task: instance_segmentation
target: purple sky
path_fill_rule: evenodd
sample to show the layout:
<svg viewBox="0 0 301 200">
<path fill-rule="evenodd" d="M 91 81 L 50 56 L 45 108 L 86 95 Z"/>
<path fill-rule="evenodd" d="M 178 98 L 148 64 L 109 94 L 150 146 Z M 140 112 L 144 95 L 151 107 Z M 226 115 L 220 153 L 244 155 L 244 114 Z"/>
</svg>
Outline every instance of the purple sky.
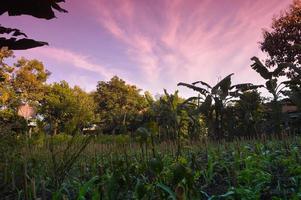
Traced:
<svg viewBox="0 0 301 200">
<path fill-rule="evenodd" d="M 49 21 L 34 18 L 29 16 L 15 17 L 0 16 L 1 25 L 22 29 L 29 37 L 49 42 L 49 46 L 30 50 L 14 52 L 17 57 L 35 58 L 41 60 L 52 73 L 50 81 L 66 80 L 72 85 L 78 85 L 88 91 L 95 89 L 97 81 L 110 79 L 113 75 L 117 75 L 126 81 L 154 94 L 162 92 L 164 87 L 169 91 L 180 90 L 180 95 L 185 96 L 189 94 L 188 88 L 177 88 L 177 82 L 191 82 L 202 80 L 214 84 L 222 77 L 234 72 L 233 83 L 239 83 L 244 82 L 263 83 L 262 79 L 250 67 L 252 56 L 265 56 L 260 52 L 258 43 L 262 38 L 262 28 L 268 28 L 274 15 L 277 15 L 290 4 L 292 0 L 83 0 L 69 0 L 61 5 L 70 12 L 66 14 L 57 13 L 58 18 Z"/>
</svg>

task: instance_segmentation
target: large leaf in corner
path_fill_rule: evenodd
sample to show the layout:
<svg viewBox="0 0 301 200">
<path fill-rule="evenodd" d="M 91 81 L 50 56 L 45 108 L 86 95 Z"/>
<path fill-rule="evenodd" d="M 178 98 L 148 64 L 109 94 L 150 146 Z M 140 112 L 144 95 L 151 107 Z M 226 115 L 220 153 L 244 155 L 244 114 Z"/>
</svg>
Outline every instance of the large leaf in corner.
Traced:
<svg viewBox="0 0 301 200">
<path fill-rule="evenodd" d="M 0 34 L 12 34 L 14 36 L 22 36 L 27 37 L 27 35 L 19 30 L 20 29 L 8 28 L 1 26 L 1 23 L 0 25 Z"/>
<path fill-rule="evenodd" d="M 8 47 L 8 49 L 15 50 L 23 50 L 38 47 L 46 45 L 48 45 L 48 43 L 40 41 L 36 41 L 32 39 L 22 38 L 23 39 L 12 38 L 6 39 L 1 37 L 0 40 L 0 48 L 3 47 Z"/>
<path fill-rule="evenodd" d="M 0 15 L 1 15 L 7 12 L 9 16 L 30 15 L 39 18 L 47 19 L 47 20 L 55 18 L 54 10 L 56 10 L 60 12 L 67 12 L 66 10 L 61 8 L 58 4 L 65 1 L 63 0 L 4 0 L 1 2 L 0 11 Z"/>
</svg>

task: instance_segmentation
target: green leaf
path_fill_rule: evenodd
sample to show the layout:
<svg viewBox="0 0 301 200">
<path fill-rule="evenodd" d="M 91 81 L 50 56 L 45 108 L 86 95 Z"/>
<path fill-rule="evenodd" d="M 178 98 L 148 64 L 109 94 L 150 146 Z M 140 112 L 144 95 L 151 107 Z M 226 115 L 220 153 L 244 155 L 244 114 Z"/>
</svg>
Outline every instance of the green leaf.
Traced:
<svg viewBox="0 0 301 200">
<path fill-rule="evenodd" d="M 175 191 L 174 193 L 171 188 L 162 183 L 158 183 L 157 186 L 167 193 L 168 195 L 169 193 L 169 197 L 167 197 L 173 200 L 177 200 L 176 197 Z"/>
<path fill-rule="evenodd" d="M 79 192 L 77 199 L 78 200 L 83 200 L 85 199 L 85 195 L 86 195 L 93 185 L 98 179 L 98 176 L 94 176 L 96 177 L 93 177 L 83 185 L 80 187 Z"/>
</svg>

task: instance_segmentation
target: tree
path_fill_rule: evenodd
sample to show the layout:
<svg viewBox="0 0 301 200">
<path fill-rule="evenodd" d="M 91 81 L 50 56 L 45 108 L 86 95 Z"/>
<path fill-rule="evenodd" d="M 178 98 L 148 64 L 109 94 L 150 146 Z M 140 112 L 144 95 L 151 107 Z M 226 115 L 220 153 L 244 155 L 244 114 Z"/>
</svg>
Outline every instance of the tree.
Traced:
<svg viewBox="0 0 301 200">
<path fill-rule="evenodd" d="M 250 66 L 255 70 L 266 80 L 265 88 L 273 95 L 273 99 L 271 103 L 272 109 L 271 116 L 272 120 L 272 124 L 274 127 L 275 134 L 280 134 L 281 130 L 281 107 L 279 100 L 282 94 L 290 96 L 291 100 L 300 95 L 300 91 L 301 57 L 301 0 L 295 0 L 294 1 L 288 10 L 273 20 L 272 26 L 270 31 L 266 30 L 263 33 L 263 40 L 261 43 L 261 50 L 267 53 L 268 57 L 265 61 L 265 66 L 256 56 L 251 59 L 255 62 Z M 277 82 L 278 77 L 286 75 L 290 80 L 279 83 Z M 288 87 L 292 91 L 285 91 Z M 274 68 L 273 70 L 269 70 L 269 68 Z M 298 99 L 296 104 L 299 104 Z"/>
<path fill-rule="evenodd" d="M 241 94 L 238 100 L 236 100 L 234 106 L 235 112 L 232 113 L 232 119 L 228 119 L 231 121 L 234 118 L 236 118 L 236 128 L 235 132 L 241 136 L 243 135 L 249 137 L 258 137 L 260 133 L 259 131 L 261 120 L 262 122 L 263 116 L 263 109 L 262 100 L 259 92 L 255 90 L 250 90 L 252 91 L 246 91 Z"/>
<path fill-rule="evenodd" d="M 206 120 L 206 124 L 208 125 L 208 133 L 210 137 L 217 139 L 221 139 L 225 136 L 223 126 L 224 122 L 224 110 L 227 104 L 231 99 L 235 97 L 239 97 L 240 93 L 248 90 L 252 90 L 261 87 L 261 85 L 254 85 L 250 83 L 240 84 L 231 86 L 231 81 L 232 73 L 220 81 L 213 87 L 206 83 L 202 81 L 198 81 L 191 84 L 183 83 L 178 83 L 178 86 L 185 86 L 198 92 L 200 96 L 188 98 L 188 101 L 202 100 L 203 102 L 198 107 L 199 113 L 204 115 Z M 201 87 L 196 86 L 197 84 L 201 84 Z"/>
<path fill-rule="evenodd" d="M 1 48 L 0 51 L 0 108 L 6 104 L 12 95 L 11 93 L 12 89 L 11 87 L 10 80 L 12 76 L 13 70 L 14 72 L 14 67 L 12 66 L 7 65 L 4 60 L 8 58 L 14 57 L 13 56 L 13 52 L 9 50 L 6 48 Z"/>
<path fill-rule="evenodd" d="M 15 91 L 17 91 L 20 96 L 20 100 L 27 103 L 34 104 L 38 104 L 39 102 L 43 97 L 44 96 L 45 84 L 47 80 L 50 75 L 49 71 L 45 69 L 43 63 L 37 60 L 28 60 L 24 58 L 20 58 L 15 65 L 16 70 L 14 73 L 14 77 L 12 81 L 13 86 Z"/>
<path fill-rule="evenodd" d="M 278 65 L 277 68 L 272 71 L 268 71 L 268 66 L 266 66 L 256 57 L 254 57 L 250 59 L 254 61 L 254 62 L 251 66 L 254 70 L 260 74 L 262 78 L 266 79 L 265 88 L 272 94 L 273 98 L 271 102 L 271 121 L 274 132 L 278 135 L 281 133 L 281 121 L 282 116 L 281 105 L 279 101 L 279 99 L 282 95 L 284 91 L 287 87 L 287 84 L 291 81 L 285 81 L 278 83 L 278 77 L 282 75 L 284 70 L 292 65 L 284 64 L 283 63 Z"/>
<path fill-rule="evenodd" d="M 27 60 L 23 58 L 17 61 L 17 63 L 12 66 L 5 64 L 3 60 L 5 58 L 12 57 L 12 52 L 8 50 L 1 51 L 2 59 L 1 69 L 0 73 L 3 78 L 0 84 L 0 91 L 1 93 L 0 98 L 1 102 L 2 112 L 8 112 L 12 115 L 17 115 L 17 109 L 20 105 L 24 103 L 33 106 L 38 107 L 41 99 L 44 95 L 46 81 L 50 74 L 50 72 L 45 69 L 44 65 L 40 62 L 36 60 Z"/>
<path fill-rule="evenodd" d="M 95 121 L 95 114 L 94 116 L 96 105 L 93 98 L 93 95 L 84 91 L 80 88 L 80 87 L 76 86 L 73 89 L 73 93 L 76 99 L 77 108 L 74 113 L 72 119 L 68 122 L 69 128 L 67 129 L 72 130 L 81 130 L 88 125 L 89 125 Z"/>
<path fill-rule="evenodd" d="M 12 131 L 23 132 L 27 130 L 27 124 L 23 118 L 17 115 L 17 110 L 21 103 L 26 103 L 38 105 L 40 100 L 43 95 L 43 91 L 44 85 L 49 74 L 45 69 L 42 63 L 35 60 L 30 61 L 23 59 L 19 60 L 17 64 L 10 66 L 5 63 L 4 59 L 13 57 L 13 52 L 6 48 L 2 48 L 0 52 L 0 64 L 1 62 L 0 75 L 1 78 L 0 83 L 0 122 L 1 130 L 5 130 L 6 134 Z"/>
<path fill-rule="evenodd" d="M 7 12 L 9 16 L 28 15 L 38 18 L 47 19 L 47 20 L 55 18 L 55 15 L 53 9 L 62 12 L 68 12 L 62 8 L 58 5 L 65 0 L 29 0 L 25 1 L 17 0 L 7 0 L 1 3 L 0 11 L 0 15 L 1 15 Z M 8 38 L 4 37 L 0 37 L 0 48 L 7 47 L 12 50 L 21 50 L 33 48 L 46 45 L 49 43 L 38 41 L 32 39 L 28 39 L 26 34 L 19 30 L 20 29 L 10 28 L 4 27 L 0 25 L 0 34 L 12 34 L 12 37 Z M 18 39 L 21 35 L 24 38 Z"/>
<path fill-rule="evenodd" d="M 114 76 L 109 82 L 101 81 L 97 84 L 97 89 L 94 95 L 94 98 L 97 105 L 97 113 L 100 118 L 100 123 L 105 133 L 124 133 L 128 131 L 130 124 L 134 124 L 136 119 L 140 112 L 146 108 L 147 104 L 146 99 L 140 93 L 141 90 L 136 87 L 137 86 L 127 84 L 121 79 L 116 76 Z"/>
<path fill-rule="evenodd" d="M 52 135 L 56 135 L 60 131 L 65 132 L 71 134 L 75 133 L 80 130 L 84 126 L 93 120 L 94 103 L 92 97 L 87 94 L 82 90 L 79 87 L 71 88 L 66 81 L 62 81 L 59 83 L 54 83 L 48 86 L 44 97 L 41 102 L 41 106 L 40 113 L 43 117 L 45 122 L 51 126 L 51 131 Z"/>
<path fill-rule="evenodd" d="M 185 133 L 188 126 L 188 117 L 186 111 L 184 107 L 185 103 L 184 99 L 180 98 L 178 94 L 178 91 L 175 91 L 174 94 L 168 94 L 166 90 L 164 88 L 164 96 L 161 97 L 159 101 L 159 106 L 158 115 L 159 121 L 158 119 L 159 126 L 160 126 L 164 129 L 167 134 L 168 137 L 172 139 L 176 139 L 177 143 L 177 155 L 178 157 L 181 153 L 181 137 L 183 137 Z"/>
<path fill-rule="evenodd" d="M 263 33 L 263 40 L 261 43 L 261 51 L 268 53 L 268 58 L 266 61 L 266 67 L 277 67 L 279 64 L 290 63 L 295 65 L 297 70 L 301 68 L 301 47 L 300 49 L 301 41 L 301 0 L 294 0 L 288 11 L 285 12 L 273 20 L 272 26 L 270 31 L 266 30 Z M 289 68 L 288 75 L 290 77 L 294 77 L 296 74 L 296 70 Z"/>
<path fill-rule="evenodd" d="M 278 65 L 276 69 L 273 70 L 275 71 L 269 71 L 268 66 L 266 66 L 256 57 L 252 57 L 251 59 L 253 62 L 252 66 L 251 64 L 252 69 L 253 69 L 260 74 L 260 76 L 266 80 L 265 87 L 272 95 L 273 97 L 273 101 L 277 102 L 281 94 L 281 92 L 286 87 L 285 83 L 287 82 L 282 82 L 278 84 L 278 80 L 277 79 L 282 75 L 284 70 L 289 67 L 289 65 L 283 64 Z"/>
<path fill-rule="evenodd" d="M 293 103 L 298 106 L 298 107 L 301 111 L 301 69 L 295 69 L 295 77 L 288 81 L 286 81 L 290 89 L 290 91 L 286 91 L 285 95 L 289 96 Z"/>
</svg>

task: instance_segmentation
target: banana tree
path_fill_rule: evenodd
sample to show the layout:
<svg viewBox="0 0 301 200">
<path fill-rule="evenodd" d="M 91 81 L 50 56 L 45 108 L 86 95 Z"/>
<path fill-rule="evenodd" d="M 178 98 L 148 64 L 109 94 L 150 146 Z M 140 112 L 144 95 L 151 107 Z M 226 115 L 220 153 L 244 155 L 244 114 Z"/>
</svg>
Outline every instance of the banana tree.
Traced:
<svg viewBox="0 0 301 200">
<path fill-rule="evenodd" d="M 204 121 L 204 119 L 199 116 L 198 110 L 197 110 L 200 104 L 200 102 L 199 100 L 195 101 L 190 101 L 190 99 L 187 99 L 182 105 L 183 109 L 185 109 L 187 116 L 188 127 L 187 128 L 187 133 L 190 139 L 195 140 L 201 139 L 200 138 L 201 135 L 204 136 L 206 135 L 206 131 Z"/>
<path fill-rule="evenodd" d="M 228 115 L 231 120 L 228 124 L 228 129 L 232 130 L 233 134 L 237 136 L 242 136 L 251 138 L 254 137 L 258 137 L 260 132 L 259 129 L 261 126 L 263 114 L 262 109 L 262 98 L 260 97 L 260 93 L 256 90 L 250 90 L 243 93 L 239 95 L 239 99 L 233 100 L 234 104 L 230 107 L 231 106 L 227 107 L 227 111 L 226 115 Z M 235 123 L 232 122 L 235 121 Z"/>
<path fill-rule="evenodd" d="M 187 122 L 186 116 L 185 118 L 186 112 L 183 106 L 184 100 L 181 99 L 178 95 L 178 91 L 177 91 L 173 94 L 168 94 L 166 90 L 164 89 L 165 96 L 164 94 L 164 96 L 160 98 L 160 110 L 158 115 L 159 119 L 159 124 L 160 126 L 165 128 L 165 130 L 172 134 L 173 139 L 176 139 L 177 143 L 177 156 L 180 155 L 181 151 L 181 137 L 183 134 L 183 128 L 184 130 L 187 123 Z"/>
<path fill-rule="evenodd" d="M 225 107 L 230 101 L 232 98 L 239 97 L 241 93 L 248 90 L 255 89 L 262 86 L 254 85 L 250 83 L 241 84 L 235 85 L 231 85 L 231 77 L 235 74 L 231 73 L 219 82 L 214 86 L 212 86 L 207 83 L 202 81 L 198 81 L 191 84 L 179 82 L 177 86 L 184 86 L 194 90 L 200 94 L 196 97 L 192 97 L 187 100 L 190 101 L 201 100 L 202 104 L 199 105 L 197 109 L 199 113 L 204 115 L 208 126 L 208 133 L 209 137 L 220 140 L 224 137 L 223 122 L 223 114 Z M 199 84 L 202 86 L 195 86 Z"/>
<path fill-rule="evenodd" d="M 294 71 L 295 72 L 295 76 L 294 78 L 290 80 L 285 82 L 289 87 L 290 89 L 291 90 L 286 93 L 286 95 L 290 97 L 290 98 L 298 107 L 301 111 L 301 69 L 295 66 L 296 65 L 291 65 L 291 67 Z"/>
<path fill-rule="evenodd" d="M 279 100 L 284 92 L 284 91 L 288 86 L 288 81 L 285 81 L 278 83 L 278 77 L 285 75 L 285 70 L 286 68 L 290 68 L 294 67 L 292 65 L 288 63 L 284 63 L 278 64 L 277 68 L 273 71 L 269 71 L 267 66 L 266 66 L 256 57 L 251 58 L 251 59 L 254 63 L 251 65 L 252 69 L 253 69 L 260 74 L 260 76 L 266 80 L 265 86 L 264 86 L 267 90 L 268 92 L 272 94 L 273 98 L 271 102 L 271 106 L 272 110 L 271 114 L 272 122 L 272 126 L 274 127 L 274 131 L 278 136 L 281 132 L 281 121 L 282 116 L 281 105 Z"/>
</svg>

